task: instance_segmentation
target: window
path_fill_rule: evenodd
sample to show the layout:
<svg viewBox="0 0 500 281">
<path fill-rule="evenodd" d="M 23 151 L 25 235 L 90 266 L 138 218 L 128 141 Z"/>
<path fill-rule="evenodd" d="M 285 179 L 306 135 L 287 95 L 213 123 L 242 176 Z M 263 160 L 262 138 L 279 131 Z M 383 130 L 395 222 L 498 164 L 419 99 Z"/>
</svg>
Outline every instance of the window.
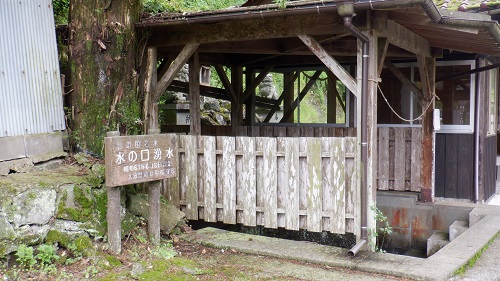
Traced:
<svg viewBox="0 0 500 281">
<path fill-rule="evenodd" d="M 475 75 L 460 75 L 468 72 L 474 68 L 474 61 L 444 61 L 436 63 L 436 81 L 435 92 L 439 99 L 436 99 L 435 107 L 441 110 L 441 121 L 442 123 L 440 132 L 445 133 L 469 133 L 473 132 Z M 378 103 L 378 118 L 380 126 L 421 126 L 421 120 L 414 120 L 422 114 L 422 105 L 419 98 L 406 86 L 388 69 L 384 68 L 382 72 Z M 397 66 L 400 71 L 418 87 L 420 87 L 420 80 L 418 64 L 416 63 L 398 64 Z"/>
<path fill-rule="evenodd" d="M 441 110 L 441 121 L 442 123 L 440 132 L 453 133 L 473 133 L 475 79 L 474 75 L 458 75 L 468 72 L 474 68 L 474 61 L 454 61 L 452 62 L 438 62 L 436 68 L 436 80 L 438 81 L 435 88 L 436 94 L 441 100 L 436 100 L 435 107 Z"/>
</svg>

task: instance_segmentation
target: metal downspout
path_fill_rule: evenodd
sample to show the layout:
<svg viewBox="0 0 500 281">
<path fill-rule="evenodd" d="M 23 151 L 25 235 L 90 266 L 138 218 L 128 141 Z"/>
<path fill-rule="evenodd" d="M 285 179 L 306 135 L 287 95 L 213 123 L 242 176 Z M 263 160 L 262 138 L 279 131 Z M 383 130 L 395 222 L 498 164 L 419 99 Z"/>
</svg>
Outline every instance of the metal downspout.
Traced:
<svg viewBox="0 0 500 281">
<path fill-rule="evenodd" d="M 352 23 L 352 17 L 344 17 L 343 19 L 345 27 L 358 39 L 362 42 L 362 77 L 361 84 L 362 82 L 361 91 L 361 162 L 362 166 L 361 197 L 361 216 L 360 220 L 361 228 L 361 235 L 360 240 L 348 253 L 349 256 L 355 256 L 363 246 L 367 243 L 368 237 L 367 221 L 368 213 L 368 201 L 367 190 L 368 186 L 367 181 L 367 115 L 368 101 L 367 97 L 368 93 L 368 80 L 369 38 L 358 30 Z"/>
<path fill-rule="evenodd" d="M 474 203 L 477 203 L 479 200 L 479 157 L 480 153 L 479 149 L 480 143 L 480 136 L 479 132 L 480 122 L 480 106 L 482 101 L 479 89 L 481 82 L 481 75 L 475 73 L 476 77 L 475 90 L 476 95 L 475 100 L 475 114 L 474 119 L 475 117 L 474 128 L 474 173 L 473 177 L 474 193 Z M 477 61 L 476 64 L 477 66 Z"/>
</svg>

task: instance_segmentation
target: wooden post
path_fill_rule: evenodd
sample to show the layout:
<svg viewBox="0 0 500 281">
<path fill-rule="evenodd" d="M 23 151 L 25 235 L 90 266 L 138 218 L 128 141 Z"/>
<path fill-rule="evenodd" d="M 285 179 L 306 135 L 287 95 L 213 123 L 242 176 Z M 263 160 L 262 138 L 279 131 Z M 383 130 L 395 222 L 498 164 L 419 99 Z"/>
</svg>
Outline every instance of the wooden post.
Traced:
<svg viewBox="0 0 500 281">
<path fill-rule="evenodd" d="M 189 65 L 189 84 L 190 116 L 190 134 L 195 135 L 201 135 L 201 128 L 200 105 L 200 72 L 199 53 L 195 52 L 192 56 Z"/>
<path fill-rule="evenodd" d="M 157 50 L 154 46 L 147 49 L 147 61 L 145 82 L 144 89 L 144 129 L 144 133 L 147 133 L 150 128 L 158 128 L 158 101 L 153 100 L 153 95 L 156 90 L 157 80 Z"/>
<path fill-rule="evenodd" d="M 146 184 L 148 191 L 149 210 L 148 227 L 148 232 L 150 241 L 154 245 L 159 245 L 160 241 L 160 201 L 161 187 L 162 181 L 153 181 Z M 159 134 L 161 130 L 157 129 L 150 129 L 148 134 Z"/>
<path fill-rule="evenodd" d="M 434 165 L 433 126 L 433 104 L 431 107 L 424 113 L 422 121 L 422 157 L 421 180 L 421 200 L 424 202 L 433 202 L 433 169 Z M 435 58 L 426 57 L 417 54 L 417 58 L 419 67 L 419 71 L 422 83 L 422 92 L 426 100 L 422 102 L 422 110 L 426 109 L 429 102 L 433 102 L 432 95 L 435 85 Z"/>
<path fill-rule="evenodd" d="M 231 83 L 235 92 L 236 96 L 235 101 L 231 102 L 231 131 L 233 136 L 238 135 L 239 130 L 242 125 L 243 116 L 242 115 L 242 106 L 241 102 L 243 90 L 242 81 L 243 75 L 241 67 L 231 67 Z"/>
<path fill-rule="evenodd" d="M 336 124 L 337 106 L 337 100 L 338 92 L 336 87 L 336 83 L 337 79 L 330 71 L 327 71 L 328 78 L 327 83 L 327 123 L 334 124 Z"/>
<path fill-rule="evenodd" d="M 117 254 L 121 254 L 121 217 L 120 190 L 121 186 L 115 186 L 113 187 L 107 187 L 107 213 L 108 235 L 108 240 L 110 245 L 110 249 L 113 253 Z M 120 135 L 120 131 L 113 131 L 107 133 L 107 137 L 114 137 Z"/>
<path fill-rule="evenodd" d="M 294 84 L 288 82 L 291 82 L 294 76 L 292 72 L 286 72 L 288 73 L 284 73 L 284 77 L 283 81 L 284 85 L 283 93 L 284 99 L 284 114 L 286 114 L 291 110 L 293 101 L 294 101 Z M 294 114 L 289 114 L 289 118 L 285 119 L 284 119 L 280 122 L 284 123 L 293 123 L 294 121 Z"/>
<path fill-rule="evenodd" d="M 156 91 L 157 85 L 157 48 L 152 47 L 148 48 L 147 61 L 147 72 L 145 92 L 145 104 L 144 108 L 147 109 L 147 127 L 145 132 L 148 134 L 159 134 L 160 132 L 158 121 L 158 101 L 154 99 L 153 95 Z M 160 241 L 160 205 L 161 181 L 153 181 L 145 184 L 148 191 L 149 210 L 148 229 L 149 238 L 153 245 L 159 245 Z"/>
</svg>

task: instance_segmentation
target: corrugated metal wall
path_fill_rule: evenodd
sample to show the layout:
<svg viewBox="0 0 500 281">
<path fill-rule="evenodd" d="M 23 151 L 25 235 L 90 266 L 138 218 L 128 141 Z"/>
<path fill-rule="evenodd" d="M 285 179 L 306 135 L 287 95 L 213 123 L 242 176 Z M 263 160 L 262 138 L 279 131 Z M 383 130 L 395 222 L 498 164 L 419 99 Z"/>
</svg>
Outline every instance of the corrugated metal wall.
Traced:
<svg viewBox="0 0 500 281">
<path fill-rule="evenodd" d="M 65 129 L 62 95 L 52 4 L 52 0 L 0 0 L 0 137 L 51 132 Z"/>
</svg>

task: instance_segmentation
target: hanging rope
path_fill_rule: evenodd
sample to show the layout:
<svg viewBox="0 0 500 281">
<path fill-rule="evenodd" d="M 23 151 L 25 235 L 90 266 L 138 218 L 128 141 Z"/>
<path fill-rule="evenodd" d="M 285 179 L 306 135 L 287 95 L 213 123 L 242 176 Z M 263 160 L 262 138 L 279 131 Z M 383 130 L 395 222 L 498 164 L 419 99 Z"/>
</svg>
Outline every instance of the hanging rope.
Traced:
<svg viewBox="0 0 500 281">
<path fill-rule="evenodd" d="M 433 91 L 432 96 L 433 96 L 431 100 L 429 101 L 427 106 L 420 116 L 414 119 L 406 119 L 399 115 L 393 108 L 388 101 L 383 92 L 381 88 L 379 83 L 377 83 L 377 87 L 385 101 L 388 106 L 395 115 L 400 119 L 405 122 L 409 122 L 411 123 L 415 121 L 422 120 L 422 118 L 428 110 L 432 104 L 435 99 L 438 98 L 439 101 L 439 98 Z M 381 82 L 381 79 L 380 79 L 376 82 Z"/>
</svg>

